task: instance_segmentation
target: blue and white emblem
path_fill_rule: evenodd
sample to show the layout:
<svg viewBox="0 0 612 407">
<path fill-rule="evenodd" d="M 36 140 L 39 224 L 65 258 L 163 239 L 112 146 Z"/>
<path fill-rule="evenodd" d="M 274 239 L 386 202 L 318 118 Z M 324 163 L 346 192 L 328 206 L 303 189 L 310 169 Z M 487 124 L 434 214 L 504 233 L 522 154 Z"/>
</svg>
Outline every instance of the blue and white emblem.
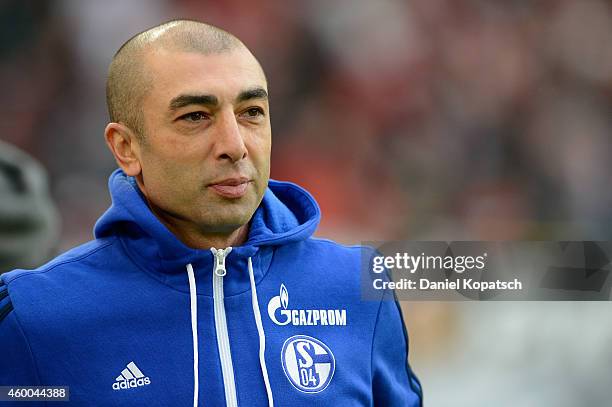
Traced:
<svg viewBox="0 0 612 407">
<path fill-rule="evenodd" d="M 285 374 L 293 386 L 300 391 L 308 393 L 315 393 L 323 391 L 329 384 L 335 371 L 335 359 L 330 349 L 322 342 L 312 337 L 303 335 L 297 335 L 289 338 L 284 343 L 281 354 L 282 363 Z"/>
</svg>

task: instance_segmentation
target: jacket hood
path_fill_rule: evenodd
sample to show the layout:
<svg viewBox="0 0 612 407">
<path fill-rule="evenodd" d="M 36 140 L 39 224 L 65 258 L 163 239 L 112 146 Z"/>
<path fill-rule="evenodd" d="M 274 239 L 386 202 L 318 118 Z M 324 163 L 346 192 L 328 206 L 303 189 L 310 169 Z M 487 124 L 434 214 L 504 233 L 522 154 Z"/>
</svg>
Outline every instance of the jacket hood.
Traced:
<svg viewBox="0 0 612 407">
<path fill-rule="evenodd" d="M 112 200 L 110 208 L 99 218 L 94 228 L 94 235 L 97 239 L 118 235 L 128 236 L 142 240 L 148 246 L 156 246 L 157 256 L 163 259 L 175 259 L 179 257 L 188 257 L 201 250 L 188 248 L 160 222 L 150 210 L 133 177 L 129 177 L 122 170 L 116 169 L 109 178 L 109 188 Z M 251 219 L 248 240 L 238 250 L 252 253 L 256 247 L 282 245 L 306 239 L 313 234 L 320 220 L 320 210 L 314 198 L 306 191 L 293 183 L 270 180 L 262 201 Z"/>
</svg>

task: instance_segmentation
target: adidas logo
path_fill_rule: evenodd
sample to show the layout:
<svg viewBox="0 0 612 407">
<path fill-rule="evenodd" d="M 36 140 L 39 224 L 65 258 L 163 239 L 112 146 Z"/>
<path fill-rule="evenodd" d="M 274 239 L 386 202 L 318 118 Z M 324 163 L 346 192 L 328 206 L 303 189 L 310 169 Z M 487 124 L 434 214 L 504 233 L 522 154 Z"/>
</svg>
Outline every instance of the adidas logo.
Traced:
<svg viewBox="0 0 612 407">
<path fill-rule="evenodd" d="M 141 370 L 137 367 L 132 360 L 116 379 L 112 386 L 113 390 L 119 390 L 139 387 L 147 385 L 151 383 L 150 379 L 143 374 Z"/>
</svg>

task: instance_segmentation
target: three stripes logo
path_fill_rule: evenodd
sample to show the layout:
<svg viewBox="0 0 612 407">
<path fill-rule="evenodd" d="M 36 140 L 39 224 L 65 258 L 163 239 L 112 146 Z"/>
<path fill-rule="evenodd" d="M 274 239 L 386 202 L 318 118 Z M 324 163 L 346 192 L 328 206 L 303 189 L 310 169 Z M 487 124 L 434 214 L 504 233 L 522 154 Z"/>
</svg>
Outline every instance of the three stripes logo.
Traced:
<svg viewBox="0 0 612 407">
<path fill-rule="evenodd" d="M 148 385 L 151 383 L 150 379 L 143 374 L 141 370 L 137 367 L 133 361 L 131 361 L 116 379 L 112 386 L 113 390 L 120 390 L 134 388 L 143 386 Z"/>
</svg>

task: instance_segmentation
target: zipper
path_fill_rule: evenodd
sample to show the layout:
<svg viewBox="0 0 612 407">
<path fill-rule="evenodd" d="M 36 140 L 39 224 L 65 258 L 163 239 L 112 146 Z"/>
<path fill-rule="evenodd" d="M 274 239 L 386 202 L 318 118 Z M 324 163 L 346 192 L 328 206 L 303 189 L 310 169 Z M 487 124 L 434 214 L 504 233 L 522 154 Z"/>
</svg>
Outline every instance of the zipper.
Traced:
<svg viewBox="0 0 612 407">
<path fill-rule="evenodd" d="M 226 403 L 226 406 L 237 407 L 237 399 L 233 365 L 232 361 L 225 309 L 224 304 L 224 282 L 223 278 L 227 272 L 225 266 L 225 260 L 227 256 L 231 251 L 233 247 L 229 247 L 225 249 L 219 249 L 211 248 L 215 261 L 213 276 L 213 288 L 214 310 L 216 335 L 222 370 Z"/>
</svg>

